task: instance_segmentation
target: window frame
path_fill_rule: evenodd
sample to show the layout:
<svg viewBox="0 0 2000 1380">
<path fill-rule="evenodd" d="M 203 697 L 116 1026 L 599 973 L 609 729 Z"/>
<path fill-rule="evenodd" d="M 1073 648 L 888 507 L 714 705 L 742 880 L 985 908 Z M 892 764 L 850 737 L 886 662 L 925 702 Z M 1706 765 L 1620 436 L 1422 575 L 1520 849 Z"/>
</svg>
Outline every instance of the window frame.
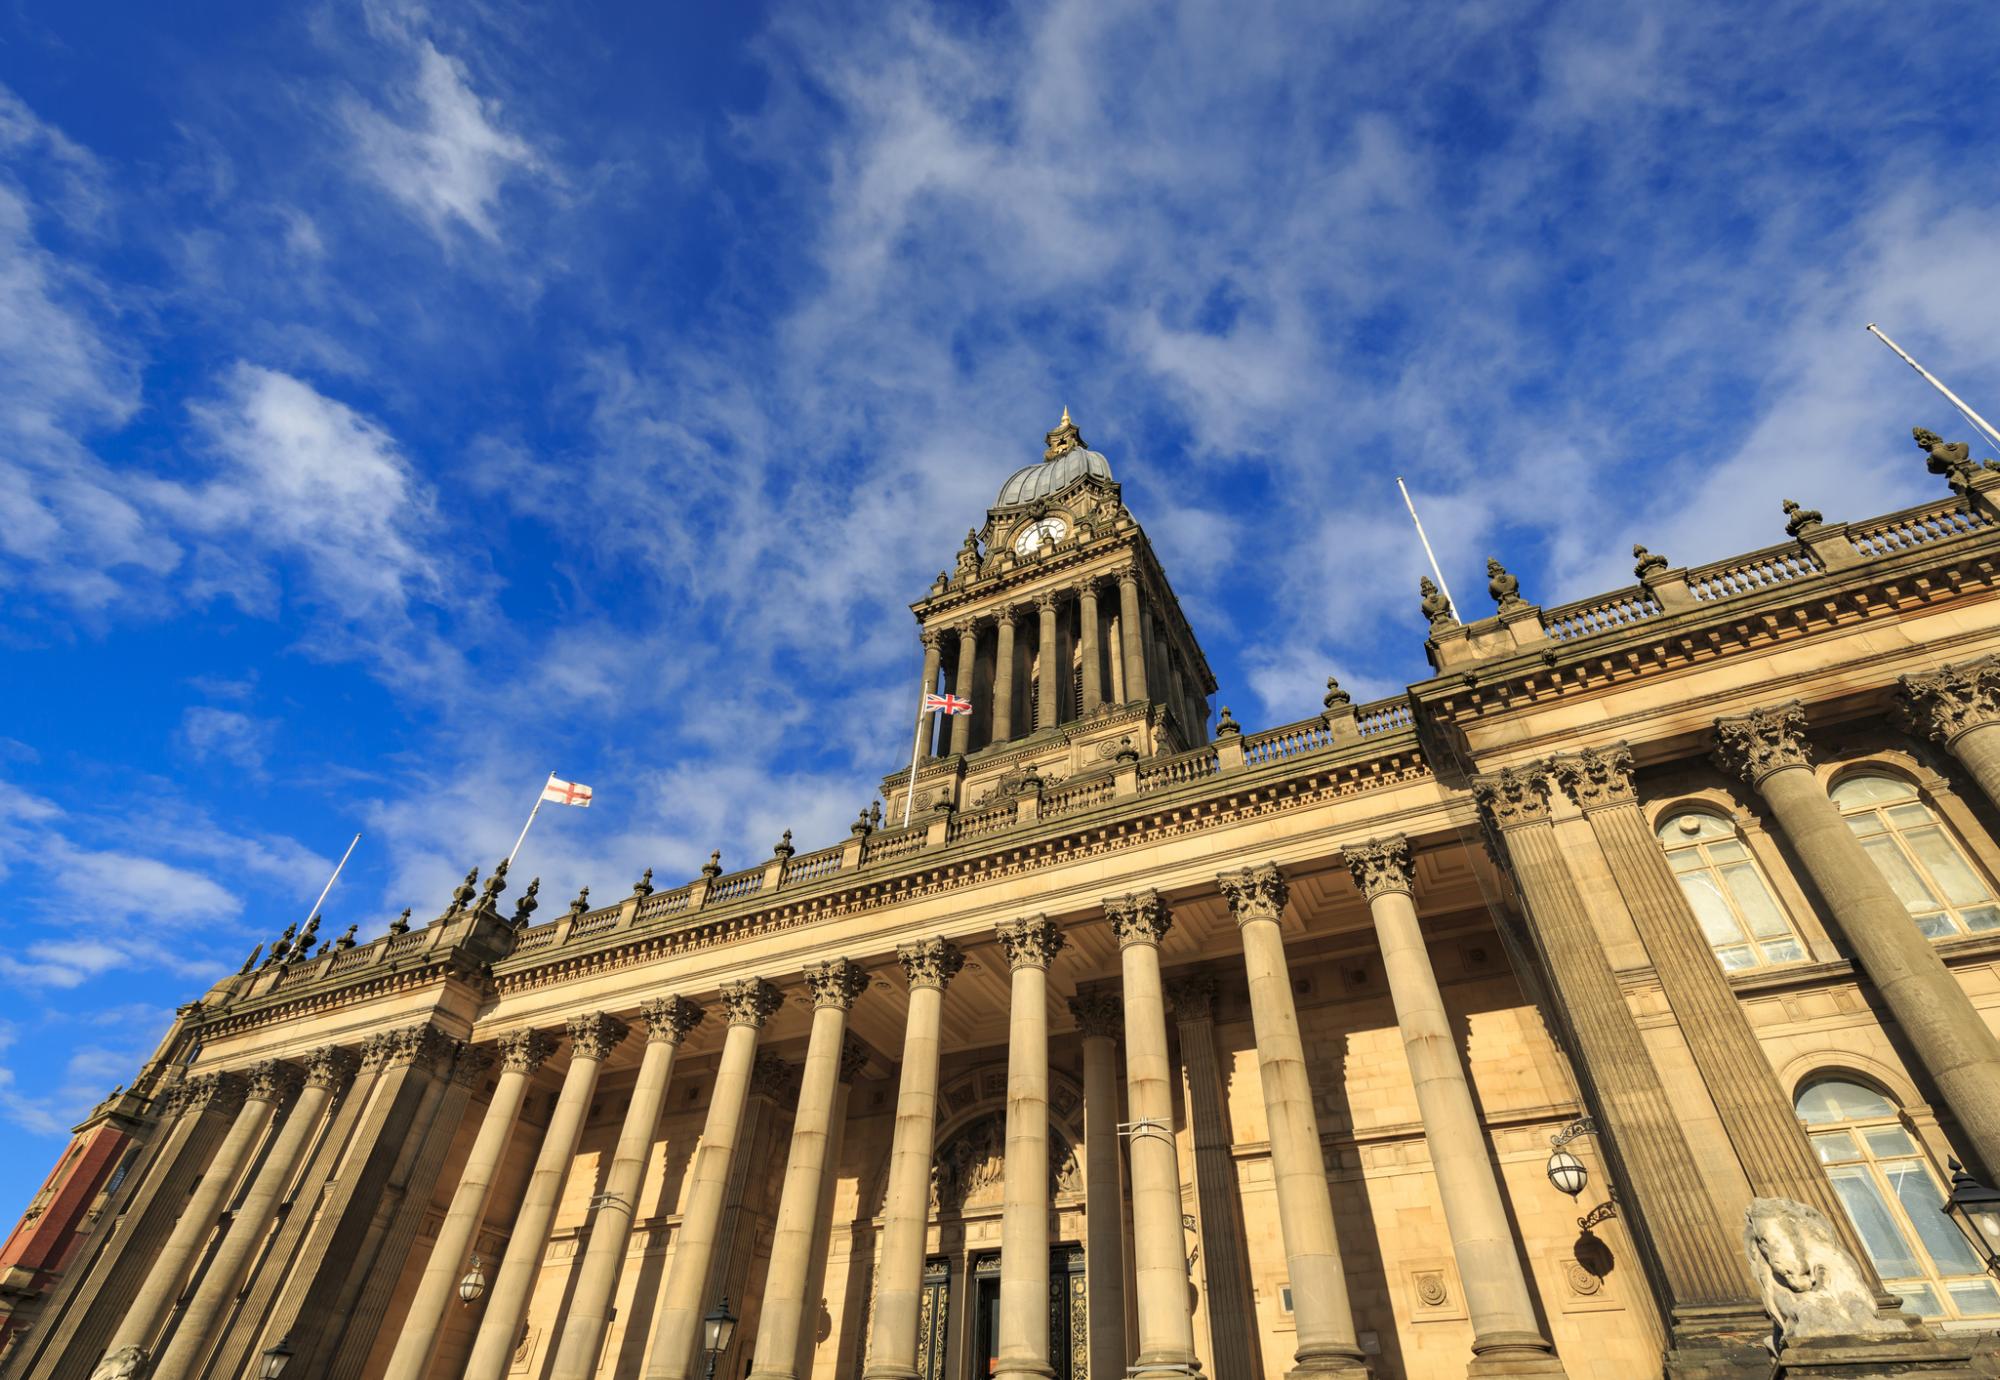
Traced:
<svg viewBox="0 0 2000 1380">
<path fill-rule="evenodd" d="M 1923 913 L 1910 912 L 1910 919 L 1933 941 L 1987 934 L 2000 934 L 2000 922 L 1976 929 L 1960 914 L 1990 906 L 2000 916 L 2000 889 L 1922 786 L 1907 775 L 1877 761 L 1847 767 L 1827 783 L 1828 798 L 1853 833 L 1853 820 L 1864 815 L 1875 815 L 1880 833 L 1854 836 L 1865 848 L 1868 838 L 1885 838 L 1931 896 L 1937 910 Z M 1986 901 L 1962 907 L 1948 900 L 1948 891 L 1903 832 L 1905 828 L 1889 817 L 1888 810 L 1897 804 L 1918 804 L 1928 816 L 1930 825 L 1974 880 L 1986 889 Z M 1867 802 L 1853 806 L 1843 805 L 1837 794 L 1845 785 L 1867 778 L 1881 779 L 1908 790 L 1905 800 Z M 1924 922 L 1932 916 L 1941 917 L 1949 932 L 1933 933 Z M 1871 854 L 1870 861 L 1883 871 Z M 1894 881 L 1884 872 L 1884 881 Z"/>
<path fill-rule="evenodd" d="M 1699 874 L 1705 876 L 1737 925 L 1739 937 L 1734 943 L 1715 943 L 1703 929 L 1703 936 L 1724 973 L 1748 973 L 1812 962 L 1812 950 L 1797 920 L 1735 818 L 1705 802 L 1683 801 L 1672 803 L 1658 813 L 1653 824 L 1654 838 L 1674 875 L 1675 882 L 1699 923 L 1700 913 L 1682 878 L 1690 874 L 1672 866 L 1676 854 L 1692 854 L 1700 858 Z M 1785 928 L 1785 934 L 1759 938 L 1749 918 L 1743 913 L 1721 869 L 1723 863 L 1746 865 Z M 1665 834 L 1689 815 L 1709 820 L 1727 830 L 1728 840 L 1694 838 L 1682 843 L 1670 843 Z M 1742 858 L 1717 860 L 1709 853 L 1710 844 L 1729 841 L 1742 850 Z M 1752 963 L 1732 966 L 1723 959 L 1724 951 L 1747 948 L 1755 957 Z M 1766 957 L 1766 947 L 1789 941 L 1797 950 L 1796 956 L 1779 958 Z"/>
</svg>

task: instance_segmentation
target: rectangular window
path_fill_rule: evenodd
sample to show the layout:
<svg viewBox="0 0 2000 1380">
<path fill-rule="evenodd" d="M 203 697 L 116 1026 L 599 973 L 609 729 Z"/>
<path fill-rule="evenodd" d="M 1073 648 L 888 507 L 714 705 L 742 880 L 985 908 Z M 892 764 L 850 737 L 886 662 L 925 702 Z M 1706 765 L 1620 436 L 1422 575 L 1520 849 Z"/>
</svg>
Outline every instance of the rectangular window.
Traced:
<svg viewBox="0 0 2000 1380">
<path fill-rule="evenodd" d="M 1864 1165 L 1845 1165 L 1828 1168 L 1827 1174 L 1884 1280 L 1921 1275 L 1922 1267 L 1898 1225 L 1889 1207 Z"/>
</svg>

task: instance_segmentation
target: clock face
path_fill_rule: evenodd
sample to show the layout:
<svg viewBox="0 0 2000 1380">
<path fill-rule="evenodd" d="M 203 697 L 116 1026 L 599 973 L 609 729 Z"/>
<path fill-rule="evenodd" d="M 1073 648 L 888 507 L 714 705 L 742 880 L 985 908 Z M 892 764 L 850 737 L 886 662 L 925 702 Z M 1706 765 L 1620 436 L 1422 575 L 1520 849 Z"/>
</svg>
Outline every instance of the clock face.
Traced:
<svg viewBox="0 0 2000 1380">
<path fill-rule="evenodd" d="M 1024 556 L 1032 554 L 1047 544 L 1052 544 L 1061 540 L 1067 531 L 1066 523 L 1059 517 L 1047 517 L 1032 523 L 1020 531 L 1014 539 L 1013 546 L 1016 553 Z"/>
</svg>

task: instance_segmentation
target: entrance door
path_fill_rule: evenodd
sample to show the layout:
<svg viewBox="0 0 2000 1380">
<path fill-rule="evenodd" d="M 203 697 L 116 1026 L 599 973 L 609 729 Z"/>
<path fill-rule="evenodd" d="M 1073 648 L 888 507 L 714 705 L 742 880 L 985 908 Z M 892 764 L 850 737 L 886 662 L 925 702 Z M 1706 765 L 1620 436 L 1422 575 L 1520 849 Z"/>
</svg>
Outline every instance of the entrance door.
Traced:
<svg viewBox="0 0 2000 1380">
<path fill-rule="evenodd" d="M 920 1303 L 917 1367 L 921 1380 L 945 1380 L 946 1349 L 949 1323 L 950 1270 L 948 1258 L 932 1257 L 926 1261 Z"/>
<path fill-rule="evenodd" d="M 996 1251 L 975 1257 L 972 1268 L 974 1320 L 973 1376 L 982 1378 L 994 1374 L 997 1368 L 999 1337 L 1000 1257 Z"/>
<path fill-rule="evenodd" d="M 1054 1380 L 1088 1380 L 1088 1324 L 1083 1253 L 1080 1245 L 1066 1244 L 1052 1249 L 1050 1261 L 1049 1334 Z M 997 1371 L 999 1340 L 1000 1257 L 997 1252 L 976 1256 L 972 1267 L 974 1323 L 973 1376 L 981 1380 Z"/>
</svg>

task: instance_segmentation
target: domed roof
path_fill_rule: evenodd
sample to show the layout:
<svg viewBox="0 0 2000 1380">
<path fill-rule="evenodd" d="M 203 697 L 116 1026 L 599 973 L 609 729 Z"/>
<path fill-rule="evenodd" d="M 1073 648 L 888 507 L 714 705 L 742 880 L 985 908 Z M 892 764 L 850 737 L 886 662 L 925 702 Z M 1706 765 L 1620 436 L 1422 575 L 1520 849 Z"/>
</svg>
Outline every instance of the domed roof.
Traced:
<svg viewBox="0 0 2000 1380">
<path fill-rule="evenodd" d="M 1018 470 L 1005 481 L 998 496 L 997 505 L 1023 504 L 1056 493 L 1086 475 L 1093 475 L 1110 482 L 1112 475 L 1108 462 L 1102 454 L 1087 449 L 1065 406 L 1059 425 L 1046 436 L 1047 447 L 1043 461 Z"/>
</svg>

